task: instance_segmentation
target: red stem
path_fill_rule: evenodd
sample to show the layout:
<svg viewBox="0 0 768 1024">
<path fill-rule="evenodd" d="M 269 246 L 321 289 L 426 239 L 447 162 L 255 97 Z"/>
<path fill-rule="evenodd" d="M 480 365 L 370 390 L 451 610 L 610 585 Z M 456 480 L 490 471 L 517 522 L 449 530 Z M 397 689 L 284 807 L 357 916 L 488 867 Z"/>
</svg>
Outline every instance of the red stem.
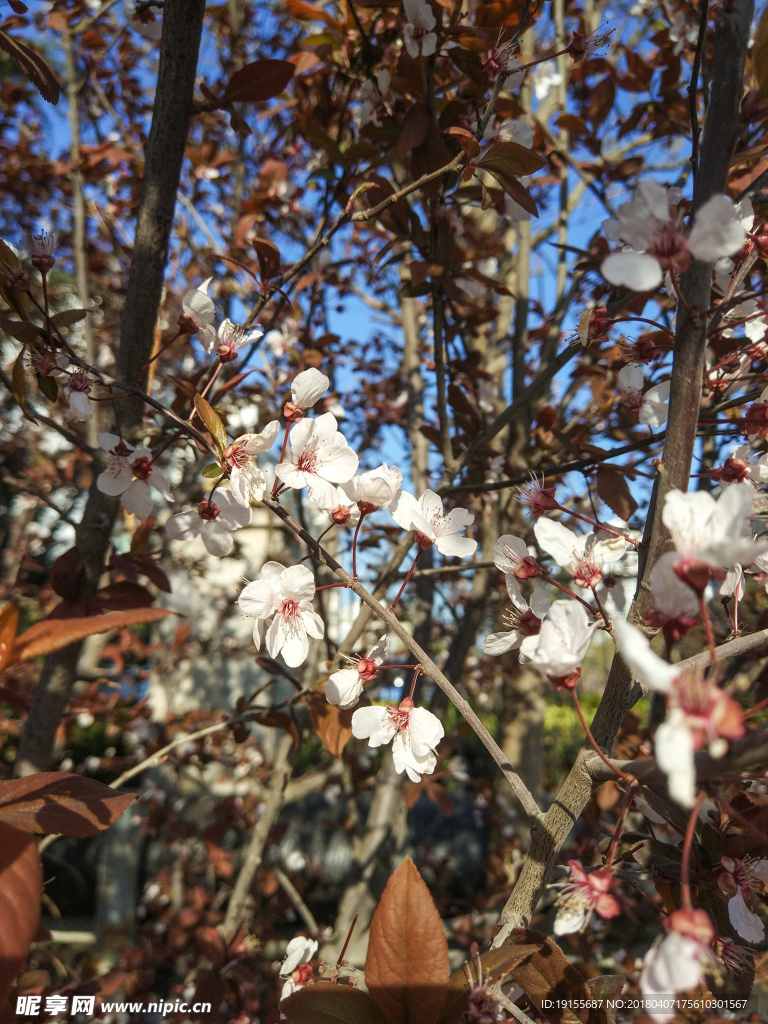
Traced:
<svg viewBox="0 0 768 1024">
<path fill-rule="evenodd" d="M 389 608 L 390 613 L 394 611 L 412 574 L 421 555 L 422 550 L 420 547 L 412 564 L 395 599 Z"/>
<path fill-rule="evenodd" d="M 620 778 L 632 787 L 636 786 L 637 783 L 633 776 L 627 774 L 611 763 L 611 762 L 597 744 L 585 719 L 578 698 L 575 687 L 571 691 L 574 705 L 588 741 L 595 752 L 608 767 Z"/>
<path fill-rule="evenodd" d="M 690 887 L 690 858 L 695 830 L 701 805 L 706 793 L 702 790 L 698 795 L 689 819 L 683 846 L 681 869 L 681 892 L 683 909 L 689 911 L 693 909 Z"/>
<path fill-rule="evenodd" d="M 630 789 L 626 796 L 621 812 L 614 829 L 614 834 L 605 863 L 605 867 L 609 869 L 611 868 L 616 849 L 623 830 L 624 821 L 634 798 L 634 791 Z"/>
<path fill-rule="evenodd" d="M 701 593 L 698 598 L 700 611 L 705 629 L 709 652 L 712 664 L 716 662 L 716 655 L 715 640 L 711 622 L 707 606 Z"/>
</svg>

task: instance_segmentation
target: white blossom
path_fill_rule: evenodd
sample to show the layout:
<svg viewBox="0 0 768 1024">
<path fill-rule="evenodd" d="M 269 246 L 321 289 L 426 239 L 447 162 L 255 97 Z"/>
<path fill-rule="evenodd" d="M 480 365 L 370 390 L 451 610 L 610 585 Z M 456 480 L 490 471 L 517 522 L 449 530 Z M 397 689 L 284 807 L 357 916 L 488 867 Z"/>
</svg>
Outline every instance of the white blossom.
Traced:
<svg viewBox="0 0 768 1024">
<path fill-rule="evenodd" d="M 561 84 L 563 80 L 555 62 L 553 61 L 547 61 L 536 66 L 531 73 L 531 82 L 533 86 L 534 94 L 537 100 L 542 100 L 546 98 L 554 87 Z"/>
<path fill-rule="evenodd" d="M 670 997 L 674 993 L 685 992 L 695 988 L 701 983 L 705 968 L 712 962 L 712 954 L 707 946 L 694 938 L 672 931 L 658 945 L 651 948 L 645 956 L 640 979 L 640 985 L 643 997 L 652 1007 L 645 1012 L 660 1024 L 672 1019 L 677 1011 Z M 669 1001 L 669 1009 L 664 1008 L 654 1009 L 652 1004 L 661 1002 L 664 997 Z"/>
<path fill-rule="evenodd" d="M 540 547 L 572 575 L 577 585 L 589 588 L 597 586 L 603 578 L 603 568 L 605 564 L 621 559 L 626 549 L 626 540 L 622 537 L 618 537 L 605 533 L 576 534 L 562 524 L 542 515 L 534 525 L 534 534 Z"/>
<path fill-rule="evenodd" d="M 380 117 L 386 113 L 387 105 L 390 95 L 391 73 L 385 68 L 377 72 L 376 83 L 369 79 L 362 83 L 360 91 L 361 105 L 358 114 L 358 124 L 361 128 L 370 123 L 380 127 Z"/>
<path fill-rule="evenodd" d="M 388 638 L 386 635 L 380 638 L 365 658 L 349 658 L 353 667 L 339 670 L 331 675 L 326 687 L 325 695 L 329 703 L 339 706 L 344 709 L 354 706 L 363 692 L 365 683 L 375 679 L 379 667 L 386 658 L 388 649 Z"/>
<path fill-rule="evenodd" d="M 165 475 L 153 465 L 151 451 L 142 446 L 135 447 L 128 445 L 120 436 L 109 433 L 99 433 L 96 441 L 102 449 L 110 454 L 105 470 L 97 477 L 97 488 L 105 494 L 114 496 L 121 495 L 121 505 L 142 520 L 151 515 L 153 506 L 151 488 L 156 489 L 166 500 L 173 501 L 173 496 Z"/>
<path fill-rule="evenodd" d="M 330 385 L 330 379 L 314 367 L 298 373 L 291 386 L 292 402 L 297 409 L 304 410 L 312 408 L 320 398 L 326 394 Z"/>
<path fill-rule="evenodd" d="M 537 635 L 525 638 L 521 645 L 521 654 L 553 682 L 568 678 L 579 670 L 596 627 L 596 622 L 590 622 L 586 611 L 582 604 L 574 600 L 559 600 L 553 604 Z"/>
<path fill-rule="evenodd" d="M 173 539 L 183 541 L 191 541 L 200 536 L 208 552 L 215 557 L 225 556 L 231 552 L 233 545 L 232 531 L 250 525 L 252 513 L 250 508 L 244 508 L 230 492 L 220 491 L 215 496 L 215 500 L 207 499 L 201 501 L 197 507 L 170 517 L 165 525 L 168 535 Z"/>
<path fill-rule="evenodd" d="M 162 25 L 161 8 L 142 5 L 140 13 L 136 0 L 123 0 L 124 14 L 131 28 L 139 34 L 148 39 L 158 42 L 162 35 Z"/>
<path fill-rule="evenodd" d="M 524 639 L 539 632 L 543 620 L 550 608 L 551 600 L 549 593 L 542 586 L 534 586 L 529 603 L 524 599 L 514 576 L 506 574 L 505 579 L 511 606 L 505 613 L 505 623 L 510 627 L 507 631 L 489 634 L 484 640 L 483 649 L 486 654 L 497 656 L 519 648 Z"/>
<path fill-rule="evenodd" d="M 432 774 L 436 765 L 435 748 L 444 735 L 444 729 L 438 718 L 425 708 L 415 706 L 411 698 L 404 698 L 398 706 L 374 706 L 356 709 L 352 717 L 353 735 L 359 739 L 368 739 L 369 746 L 377 747 L 393 741 L 392 752 L 397 773 L 406 772 L 411 781 L 419 782 L 423 774 Z"/>
<path fill-rule="evenodd" d="M 213 302 L 208 295 L 208 288 L 213 278 L 209 277 L 201 284 L 199 288 L 191 289 L 186 293 L 182 301 L 184 328 L 194 328 L 187 333 L 197 333 L 200 340 L 207 352 L 211 352 L 216 340 L 216 333 L 212 325 L 215 317 L 215 308 Z"/>
<path fill-rule="evenodd" d="M 372 506 L 376 509 L 382 509 L 389 508 L 401 488 L 403 477 L 401 470 L 394 466 L 390 467 L 384 462 L 381 466 L 353 477 L 343 487 L 350 499 L 359 504 L 366 506 Z"/>
<path fill-rule="evenodd" d="M 242 435 L 224 449 L 222 456 L 223 464 L 229 473 L 231 492 L 238 503 L 249 508 L 251 500 L 260 501 L 267 485 L 266 475 L 253 461 L 257 455 L 268 451 L 274 443 L 280 428 L 280 422 L 274 419 L 259 433 L 249 433 Z"/>
<path fill-rule="evenodd" d="M 303 419 L 292 427 L 289 439 L 290 458 L 276 466 L 275 471 L 277 477 L 288 487 L 299 489 L 306 486 L 312 500 L 323 508 L 328 508 L 335 497 L 335 491 L 331 485 L 344 483 L 352 477 L 357 469 L 359 460 L 357 455 L 337 428 L 336 418 L 329 412 L 314 419 Z"/>
<path fill-rule="evenodd" d="M 434 544 L 441 553 L 447 556 L 468 557 L 475 553 L 477 541 L 458 535 L 474 522 L 474 516 L 462 507 L 454 509 L 444 515 L 442 499 L 433 491 L 428 488 L 418 500 L 407 491 L 399 491 L 394 501 L 389 507 L 390 513 L 395 521 L 403 530 L 415 530 L 417 542 L 424 549 Z"/>
<path fill-rule="evenodd" d="M 420 53 L 424 56 L 430 56 L 436 52 L 437 36 L 433 30 L 436 24 L 436 19 L 433 11 L 427 0 L 403 0 L 407 21 L 403 34 L 404 45 L 409 56 L 416 59 Z"/>
<path fill-rule="evenodd" d="M 288 667 L 297 667 L 305 662 L 309 649 L 309 636 L 320 640 L 324 634 L 324 623 L 312 606 L 315 590 L 314 578 L 310 570 L 301 564 L 286 568 L 279 563 L 270 561 L 263 566 L 259 580 L 249 583 L 241 593 L 237 603 L 245 614 L 254 617 L 253 637 L 258 651 L 265 640 L 269 656 L 276 658 L 281 652 Z"/>
</svg>

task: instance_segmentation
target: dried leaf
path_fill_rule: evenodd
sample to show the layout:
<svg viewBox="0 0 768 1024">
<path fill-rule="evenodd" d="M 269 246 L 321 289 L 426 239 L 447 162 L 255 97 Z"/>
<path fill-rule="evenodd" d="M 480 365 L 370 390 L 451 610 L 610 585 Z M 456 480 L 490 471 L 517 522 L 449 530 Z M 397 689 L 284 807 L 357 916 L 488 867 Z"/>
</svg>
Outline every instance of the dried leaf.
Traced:
<svg viewBox="0 0 768 1024">
<path fill-rule="evenodd" d="M 602 463 L 597 469 L 597 493 L 601 500 L 616 514 L 623 520 L 628 521 L 637 509 L 638 505 L 631 493 L 628 485 L 624 476 L 617 468 Z"/>
<path fill-rule="evenodd" d="M 344 28 L 341 23 L 333 18 L 324 8 L 302 0 L 286 0 L 285 8 L 288 14 L 297 20 L 320 21 L 324 23 L 329 27 L 340 31 Z"/>
<path fill-rule="evenodd" d="M 108 828 L 136 798 L 132 795 L 118 793 L 103 783 L 77 775 L 59 772 L 45 772 L 18 779 L 0 782 L 0 826 L 8 826 L 23 832 L 42 834 L 60 834 L 79 837 L 94 836 Z"/>
<path fill-rule="evenodd" d="M 17 606 L 11 602 L 5 602 L 0 609 L 0 672 L 9 663 L 17 632 L 19 614 Z"/>
<path fill-rule="evenodd" d="M 43 886 L 42 869 L 36 843 L 33 838 L 0 823 L 0 1006 L 4 1000 L 11 985 L 25 964 L 30 944 L 37 930 Z"/>
<path fill-rule="evenodd" d="M 509 938 L 510 943 L 523 944 L 538 944 L 539 949 L 510 972 L 515 981 L 525 992 L 537 1008 L 551 1024 L 606 1024 L 605 1012 L 596 1007 L 576 1009 L 581 1006 L 588 1007 L 590 1002 L 594 1003 L 589 988 L 579 971 L 569 963 L 561 948 L 550 938 L 534 931 L 525 929 L 514 929 Z"/>
<path fill-rule="evenodd" d="M 352 709 L 344 710 L 335 705 L 329 704 L 324 695 L 318 692 L 311 695 L 308 701 L 310 715 L 314 729 L 330 753 L 335 757 L 340 757 L 346 745 L 352 737 L 351 719 L 353 713 Z"/>
<path fill-rule="evenodd" d="M 478 960 L 483 978 L 487 985 L 495 985 L 509 975 L 514 967 L 539 950 L 539 944 L 519 945 L 511 945 L 505 942 L 501 947 L 485 952 L 466 966 L 474 978 L 478 976 Z M 468 1006 L 469 981 L 466 968 L 462 968 L 451 975 L 449 982 L 449 988 L 444 1011 L 439 1020 L 439 1024 L 459 1024 Z"/>
<path fill-rule="evenodd" d="M 365 978 L 368 989 L 390 1024 L 437 1024 L 446 998 L 449 975 L 447 944 L 441 920 L 428 889 L 411 859 L 407 857 L 389 880 L 371 922 L 369 946 L 365 966 Z"/>
<path fill-rule="evenodd" d="M 290 61 L 263 59 L 248 64 L 233 74 L 224 92 L 218 101 L 222 105 L 238 102 L 261 102 L 281 94 L 295 74 L 296 68 Z"/>
<path fill-rule="evenodd" d="M 194 398 L 195 408 L 203 423 L 214 439 L 219 448 L 223 450 L 228 444 L 226 432 L 223 423 L 218 415 L 206 400 L 201 395 L 196 394 Z"/>
<path fill-rule="evenodd" d="M 177 613 L 167 609 L 155 608 L 140 608 L 123 611 L 116 611 L 102 615 L 56 620 L 47 619 L 35 624 L 17 638 L 11 656 L 11 663 L 30 660 L 50 653 L 80 641 L 91 635 L 102 633 L 114 629 L 152 622 Z"/>
<path fill-rule="evenodd" d="M 257 237 L 252 240 L 252 244 L 257 254 L 262 281 L 267 281 L 274 277 L 279 273 L 281 262 L 281 258 L 279 250 L 272 242 L 262 238 Z"/>
<path fill-rule="evenodd" d="M 44 100 L 55 106 L 58 102 L 61 90 L 58 79 L 52 68 L 39 54 L 6 33 L 0 29 L 0 49 L 4 50 L 17 63 L 28 80 L 37 88 Z"/>
<path fill-rule="evenodd" d="M 18 405 L 26 416 L 26 370 L 24 362 L 25 352 L 23 348 L 14 362 L 12 373 L 12 393 Z"/>
<path fill-rule="evenodd" d="M 386 1024 L 386 1020 L 370 995 L 347 986 L 325 982 L 318 982 L 298 990 L 280 1003 L 281 1015 L 285 1015 L 288 1024 Z"/>
</svg>

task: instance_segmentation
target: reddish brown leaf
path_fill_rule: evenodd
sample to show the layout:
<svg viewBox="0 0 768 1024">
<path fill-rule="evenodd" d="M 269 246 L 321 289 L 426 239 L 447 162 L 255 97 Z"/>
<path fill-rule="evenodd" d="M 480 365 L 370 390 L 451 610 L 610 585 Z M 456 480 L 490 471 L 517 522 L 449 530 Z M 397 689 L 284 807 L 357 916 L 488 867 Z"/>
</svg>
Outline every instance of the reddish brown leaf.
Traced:
<svg viewBox="0 0 768 1024">
<path fill-rule="evenodd" d="M 44 100 L 55 106 L 58 102 L 60 95 L 60 86 L 57 76 L 51 67 L 39 54 L 6 33 L 0 29 L 0 49 L 4 50 L 18 65 L 31 83 L 37 88 Z"/>
<path fill-rule="evenodd" d="M 43 886 L 42 869 L 35 839 L 0 823 L 0 1006 L 12 983 L 25 964 L 30 944 L 37 930 Z"/>
<path fill-rule="evenodd" d="M 290 1024 L 386 1024 L 386 1020 L 370 995 L 347 986 L 325 982 L 318 982 L 298 990 L 280 1003 L 280 1010 Z"/>
<path fill-rule="evenodd" d="M 449 988 L 444 1011 L 440 1018 L 439 1024 L 459 1024 L 468 1006 L 469 981 L 467 971 L 471 973 L 472 978 L 476 980 L 478 973 L 478 959 L 484 981 L 489 985 L 493 985 L 501 981 L 520 963 L 539 950 L 539 944 L 521 945 L 512 945 L 505 943 L 500 947 L 482 954 L 476 959 L 452 974 L 449 981 Z"/>
<path fill-rule="evenodd" d="M 628 485 L 624 476 L 617 468 L 602 463 L 597 469 L 597 492 L 600 499 L 608 505 L 610 509 L 622 519 L 628 521 L 637 509 L 638 505 L 631 493 Z"/>
<path fill-rule="evenodd" d="M 262 281 L 267 281 L 274 277 L 279 273 L 281 262 L 281 258 L 279 250 L 273 243 L 265 239 L 257 237 L 252 240 L 252 244 L 257 254 Z"/>
<path fill-rule="evenodd" d="M 351 719 L 353 710 L 342 710 L 338 706 L 329 704 L 323 693 L 318 692 L 311 695 L 308 701 L 308 705 L 313 727 L 325 746 L 334 757 L 340 757 L 344 748 L 352 737 Z"/>
<path fill-rule="evenodd" d="M 525 210 L 533 216 L 538 217 L 538 209 L 536 204 L 529 192 L 516 177 L 507 173 L 501 166 L 490 166 L 485 168 L 499 183 L 507 194 Z"/>
<path fill-rule="evenodd" d="M 458 143 L 464 153 L 472 159 L 480 150 L 480 146 L 473 134 L 466 129 L 459 127 L 451 127 L 444 130 L 444 133 Z"/>
<path fill-rule="evenodd" d="M 50 585 L 57 594 L 67 601 L 76 601 L 79 594 L 82 579 L 83 565 L 82 555 L 73 546 L 56 559 L 51 567 L 50 574 Z"/>
<path fill-rule="evenodd" d="M 260 725 L 273 728 L 279 728 L 288 732 L 297 748 L 301 745 L 297 727 L 293 718 L 288 713 L 273 711 L 269 711 L 258 716 L 256 720 Z"/>
<path fill-rule="evenodd" d="M 547 160 L 540 155 L 512 141 L 506 141 L 492 144 L 482 157 L 476 162 L 477 166 L 491 171 L 494 167 L 499 168 L 509 175 L 518 176 L 531 174 L 547 165 Z"/>
<path fill-rule="evenodd" d="M 389 880 L 371 922 L 369 946 L 365 966 L 365 978 L 368 989 L 390 1024 L 437 1024 L 445 1001 L 449 979 L 447 944 L 441 920 L 428 889 L 411 859 L 407 857 Z"/>
<path fill-rule="evenodd" d="M 532 930 L 516 929 L 510 935 L 508 943 L 523 945 L 536 944 L 540 948 L 524 961 L 512 968 L 510 974 L 550 1024 L 606 1024 L 605 1012 L 596 1008 L 570 1009 L 580 1005 L 587 1007 L 595 1001 L 584 979 L 577 969 L 570 964 L 562 950 L 552 939 Z"/>
<path fill-rule="evenodd" d="M 97 835 L 111 825 L 135 799 L 134 795 L 118 793 L 100 782 L 72 774 L 48 771 L 19 779 L 0 782 L 0 824 L 25 832 L 44 834 L 60 834 L 81 837 Z"/>
<path fill-rule="evenodd" d="M 169 615 L 179 614 L 170 610 L 157 608 L 140 608 L 113 612 L 102 615 L 57 620 L 47 619 L 35 624 L 17 638 L 11 655 L 12 663 L 30 660 L 80 641 L 88 636 L 119 628 L 156 621 Z"/>
<path fill-rule="evenodd" d="M 247 101 L 252 102 L 261 102 L 281 94 L 295 74 L 296 66 L 288 61 L 269 59 L 262 59 L 248 64 L 234 73 L 218 102 L 224 104 Z"/>
<path fill-rule="evenodd" d="M 11 602 L 5 602 L 0 609 L 0 672 L 9 663 L 17 632 L 19 615 L 17 606 Z"/>
</svg>

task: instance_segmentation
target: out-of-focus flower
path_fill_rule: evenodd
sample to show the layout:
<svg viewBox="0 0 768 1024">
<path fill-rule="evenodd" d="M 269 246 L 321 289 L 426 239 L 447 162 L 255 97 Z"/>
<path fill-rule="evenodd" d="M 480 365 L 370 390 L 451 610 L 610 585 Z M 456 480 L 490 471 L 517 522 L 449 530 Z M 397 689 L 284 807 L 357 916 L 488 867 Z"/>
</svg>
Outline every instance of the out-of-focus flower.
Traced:
<svg viewBox="0 0 768 1024">
<path fill-rule="evenodd" d="M 387 113 L 387 105 L 390 95 L 391 73 L 385 68 L 380 70 L 377 74 L 375 83 L 369 79 L 363 82 L 360 91 L 361 106 L 358 115 L 358 123 L 361 128 L 370 123 L 380 127 L 380 118 Z"/>
<path fill-rule="evenodd" d="M 252 517 L 251 509 L 242 506 L 231 493 L 221 491 L 216 494 L 215 502 L 209 499 L 202 500 L 196 508 L 180 513 L 169 518 L 165 525 L 168 535 L 175 540 L 191 541 L 200 536 L 208 552 L 213 556 L 221 557 L 230 553 L 233 546 L 232 531 L 249 525 Z"/>
<path fill-rule="evenodd" d="M 415 707 L 412 699 L 408 697 L 403 699 L 397 708 L 393 705 L 386 707 L 376 706 L 360 708 L 353 713 L 352 720 L 353 735 L 359 739 L 367 739 L 371 748 L 393 742 L 392 752 L 397 773 L 406 772 L 411 781 L 419 782 L 423 774 L 432 774 L 436 765 L 435 748 L 444 735 L 444 729 L 438 718 L 425 708 Z"/>
<path fill-rule="evenodd" d="M 649 642 L 639 629 L 626 622 L 618 620 L 614 622 L 614 637 L 618 649 L 634 676 L 650 689 L 666 694 L 668 698 L 668 715 L 656 731 L 655 752 L 659 767 L 667 775 L 670 795 L 685 807 L 692 807 L 695 801 L 695 772 L 694 753 L 707 745 L 712 756 L 723 756 L 727 747 L 723 741 L 740 738 L 744 733 L 742 711 L 737 702 L 698 669 L 682 672 L 656 655 L 651 649 Z"/>
<path fill-rule="evenodd" d="M 660 1002 L 669 1003 L 669 1009 L 647 1009 L 646 1013 L 660 1024 L 664 1024 L 675 1016 L 677 1012 L 670 995 L 696 988 L 702 981 L 705 971 L 713 966 L 714 958 L 710 945 L 714 937 L 714 929 L 706 912 L 699 910 L 688 911 L 678 910 L 669 915 L 664 924 L 668 933 L 660 943 L 649 950 L 645 957 L 640 979 L 641 993 L 651 1007 Z"/>
<path fill-rule="evenodd" d="M 452 509 L 448 514 L 443 514 L 443 500 L 433 491 L 427 489 L 419 500 L 406 491 L 399 491 L 394 501 L 388 508 L 395 522 L 405 530 L 414 530 L 416 534 L 416 541 L 422 549 L 427 549 L 434 544 L 441 553 L 447 556 L 468 557 L 475 553 L 477 541 L 458 535 L 474 522 L 474 516 L 463 508 Z"/>
<path fill-rule="evenodd" d="M 753 489 L 749 484 L 741 483 L 727 487 L 717 500 L 707 491 L 698 491 L 689 493 L 673 490 L 666 495 L 662 518 L 671 535 L 676 551 L 667 553 L 659 559 L 670 563 L 679 577 L 698 594 L 702 594 L 708 582 L 711 568 L 730 567 L 738 563 L 748 567 L 768 546 L 765 541 L 758 541 L 745 534 L 746 521 L 752 509 Z"/>
<path fill-rule="evenodd" d="M 436 19 L 433 11 L 427 0 L 403 0 L 407 22 L 404 29 L 403 38 L 406 51 L 411 58 L 417 58 L 420 53 L 424 56 L 430 56 L 436 52 L 437 36 L 433 30 L 436 25 Z"/>
<path fill-rule="evenodd" d="M 172 501 L 173 496 L 164 474 L 154 466 L 150 451 L 142 446 L 132 447 L 116 434 L 101 433 L 96 436 L 99 447 L 110 454 L 105 470 L 97 477 L 97 486 L 100 491 L 111 496 L 121 495 L 121 505 L 142 520 L 151 515 L 153 506 L 151 491 L 152 486 L 167 500 Z"/>
<path fill-rule="evenodd" d="M 505 579 L 511 607 L 504 612 L 504 623 L 510 627 L 507 631 L 489 634 L 484 640 L 483 649 L 486 654 L 497 656 L 519 648 L 525 638 L 536 635 L 540 630 L 542 622 L 551 605 L 551 597 L 542 586 L 534 586 L 529 603 L 524 599 L 514 576 L 506 574 Z"/>
<path fill-rule="evenodd" d="M 540 101 L 546 98 L 554 87 L 561 84 L 563 80 L 555 62 L 553 61 L 547 61 L 536 66 L 531 73 L 531 80 L 535 97 Z"/>
<path fill-rule="evenodd" d="M 697 44 L 699 28 L 697 24 L 689 19 L 687 15 L 683 10 L 679 10 L 675 15 L 672 26 L 669 31 L 669 38 L 674 43 L 673 52 L 677 55 L 681 53 L 686 42 L 693 47 Z"/>
<path fill-rule="evenodd" d="M 664 271 L 668 269 L 680 273 L 686 270 L 692 258 L 713 263 L 740 250 L 746 238 L 745 232 L 732 201 L 724 195 L 714 195 L 697 212 L 688 238 L 684 235 L 677 214 L 671 214 L 671 207 L 679 201 L 679 190 L 667 190 L 657 182 L 648 179 L 639 185 L 632 201 L 622 207 L 616 221 L 605 222 L 604 229 L 608 238 L 625 242 L 629 248 L 611 254 L 603 262 L 601 268 L 603 275 L 609 282 L 641 292 L 655 289 L 662 283 Z"/>
<path fill-rule="evenodd" d="M 728 905 L 729 917 L 732 925 L 743 938 L 752 943 L 761 943 L 765 935 L 764 925 L 759 916 L 751 911 L 748 906 L 754 893 L 763 894 L 768 886 L 768 859 L 756 859 L 748 856 L 742 859 L 733 857 L 723 856 L 720 860 L 724 870 L 718 878 L 718 885 L 721 890 L 731 896 Z"/>
<path fill-rule="evenodd" d="M 612 874 L 610 868 L 603 868 L 587 873 L 577 860 L 569 860 L 568 865 L 570 869 L 572 882 L 566 884 L 557 900 L 558 909 L 554 924 L 554 934 L 563 935 L 583 931 L 589 923 L 594 912 L 604 919 L 611 919 L 619 914 L 620 908 L 617 899 L 609 892 L 612 882 Z"/>
<path fill-rule="evenodd" d="M 363 692 L 365 683 L 375 680 L 378 668 L 386 658 L 388 649 L 388 639 L 386 635 L 380 638 L 365 658 L 348 658 L 353 667 L 340 670 L 331 675 L 326 686 L 325 695 L 329 703 L 337 705 L 344 709 L 354 706 Z"/>
<path fill-rule="evenodd" d="M 266 475 L 258 468 L 253 460 L 256 456 L 269 450 L 274 443 L 280 428 L 280 422 L 274 419 L 259 434 L 249 433 L 242 435 L 224 449 L 222 456 L 222 464 L 229 474 L 231 492 L 238 503 L 247 508 L 252 500 L 260 501 L 267 483 Z"/>
<path fill-rule="evenodd" d="M 246 615 L 254 617 L 253 637 L 258 651 L 265 639 L 269 656 L 276 658 L 281 652 L 288 667 L 298 667 L 305 661 L 309 650 L 308 635 L 319 640 L 324 636 L 323 619 L 313 610 L 312 603 L 315 593 L 314 576 L 306 566 L 297 565 L 286 568 L 279 563 L 270 561 L 263 566 L 259 580 L 249 583 L 240 594 L 238 604 Z"/>
<path fill-rule="evenodd" d="M 344 437 L 337 429 L 337 421 L 331 413 L 326 413 L 314 419 L 303 419 L 293 426 L 289 439 L 290 459 L 278 464 L 275 469 L 276 476 L 288 487 L 298 489 L 307 486 L 311 499 L 323 508 L 328 508 L 335 497 L 333 485 L 347 482 L 357 470 L 359 459 Z"/>
</svg>

